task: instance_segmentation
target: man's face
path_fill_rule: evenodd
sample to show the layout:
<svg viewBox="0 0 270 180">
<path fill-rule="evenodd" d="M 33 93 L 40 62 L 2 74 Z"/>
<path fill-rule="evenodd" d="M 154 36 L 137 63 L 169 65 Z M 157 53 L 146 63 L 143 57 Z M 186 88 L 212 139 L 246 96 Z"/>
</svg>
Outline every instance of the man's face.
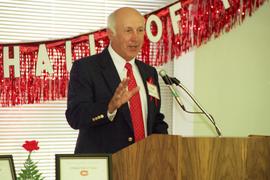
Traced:
<svg viewBox="0 0 270 180">
<path fill-rule="evenodd" d="M 127 61 L 131 60 L 132 59 L 137 56 L 143 44 L 145 31 L 144 18 L 140 15 L 132 13 L 129 14 L 122 14 L 118 16 L 116 16 L 115 23 L 115 32 L 116 33 L 111 36 L 110 37 L 112 48 L 122 57 Z"/>
</svg>

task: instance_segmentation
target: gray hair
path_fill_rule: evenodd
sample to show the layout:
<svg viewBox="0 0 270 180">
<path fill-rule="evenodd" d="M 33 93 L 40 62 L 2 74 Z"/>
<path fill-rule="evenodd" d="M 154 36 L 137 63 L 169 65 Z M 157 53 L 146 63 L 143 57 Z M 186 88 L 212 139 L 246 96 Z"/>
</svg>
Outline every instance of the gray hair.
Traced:
<svg viewBox="0 0 270 180">
<path fill-rule="evenodd" d="M 113 33 L 114 35 L 116 33 L 115 28 L 115 13 L 113 12 L 108 16 L 107 23 L 107 28 L 111 30 Z"/>
</svg>

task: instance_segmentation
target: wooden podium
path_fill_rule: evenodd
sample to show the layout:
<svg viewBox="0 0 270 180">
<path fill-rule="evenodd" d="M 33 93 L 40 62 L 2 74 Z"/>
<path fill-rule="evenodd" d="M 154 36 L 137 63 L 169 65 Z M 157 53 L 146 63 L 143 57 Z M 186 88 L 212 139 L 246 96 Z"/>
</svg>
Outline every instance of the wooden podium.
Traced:
<svg viewBox="0 0 270 180">
<path fill-rule="evenodd" d="M 270 137 L 261 136 L 247 137 L 199 137 L 184 137 L 173 135 L 153 135 L 112 155 L 112 166 L 113 180 L 270 180 Z"/>
</svg>

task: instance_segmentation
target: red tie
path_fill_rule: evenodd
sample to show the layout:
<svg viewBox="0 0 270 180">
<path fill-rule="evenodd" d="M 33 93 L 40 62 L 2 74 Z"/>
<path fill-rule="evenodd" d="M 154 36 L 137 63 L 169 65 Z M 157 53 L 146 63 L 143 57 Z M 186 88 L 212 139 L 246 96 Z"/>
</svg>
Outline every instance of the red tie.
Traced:
<svg viewBox="0 0 270 180">
<path fill-rule="evenodd" d="M 142 106 L 141 104 L 140 95 L 138 91 L 134 96 L 132 96 L 129 102 L 131 115 L 133 127 L 134 131 L 135 141 L 136 142 L 142 139 L 144 139 L 145 136 L 143 119 L 142 110 Z M 137 87 L 136 81 L 132 70 L 132 66 L 130 63 L 126 63 L 125 66 L 125 67 L 127 70 L 127 77 L 129 77 L 128 88 L 129 91 L 136 87 Z"/>
</svg>

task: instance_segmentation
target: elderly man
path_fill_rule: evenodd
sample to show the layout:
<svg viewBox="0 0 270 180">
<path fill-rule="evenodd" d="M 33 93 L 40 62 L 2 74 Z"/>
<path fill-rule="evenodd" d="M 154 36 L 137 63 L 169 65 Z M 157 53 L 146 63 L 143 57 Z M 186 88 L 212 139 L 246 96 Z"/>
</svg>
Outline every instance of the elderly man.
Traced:
<svg viewBox="0 0 270 180">
<path fill-rule="evenodd" d="M 111 44 L 100 53 L 74 62 L 70 75 L 70 79 L 68 93 L 68 106 L 66 112 L 66 117 L 70 126 L 75 129 L 79 129 L 79 133 L 75 150 L 75 153 L 113 153 L 154 133 L 162 133 L 167 134 L 167 130 L 168 126 L 164 120 L 164 116 L 160 111 L 160 91 L 157 72 L 154 68 L 136 59 L 136 57 L 141 49 L 143 43 L 145 31 L 145 19 L 136 9 L 125 7 L 115 10 L 108 18 L 108 23 L 107 32 Z"/>
</svg>

